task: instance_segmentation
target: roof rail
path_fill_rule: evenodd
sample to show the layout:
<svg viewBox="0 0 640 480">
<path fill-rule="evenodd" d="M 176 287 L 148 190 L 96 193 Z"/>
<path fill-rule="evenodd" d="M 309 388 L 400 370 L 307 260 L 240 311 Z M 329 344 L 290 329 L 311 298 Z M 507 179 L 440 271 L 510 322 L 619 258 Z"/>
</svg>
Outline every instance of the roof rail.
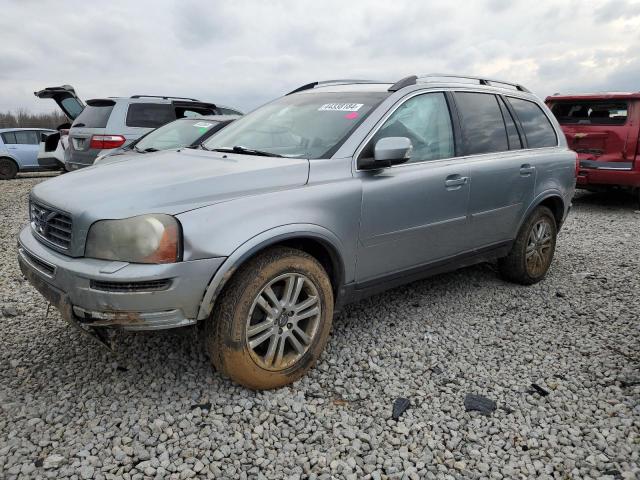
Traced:
<svg viewBox="0 0 640 480">
<path fill-rule="evenodd" d="M 169 99 L 173 99 L 186 100 L 198 102 L 199 100 L 192 98 L 184 97 L 168 96 L 146 95 L 133 95 L 129 98 L 135 99 L 144 98 L 159 98 L 167 100 Z"/>
<path fill-rule="evenodd" d="M 329 85 L 354 84 L 369 84 L 388 83 L 374 80 L 352 79 L 337 79 L 335 80 L 329 80 L 312 82 L 301 86 L 287 93 L 285 96 L 302 91 L 314 88 L 318 86 Z"/>
<path fill-rule="evenodd" d="M 519 84 L 510 82 L 482 77 L 462 75 L 431 73 L 433 74 L 417 75 L 419 76 L 414 75 L 403 78 L 397 82 L 388 89 L 390 91 L 396 91 L 406 86 L 415 84 L 419 81 L 424 82 L 434 82 L 436 78 L 457 79 L 461 79 L 478 81 L 479 85 L 494 86 L 507 85 L 519 91 L 530 93 L 530 91 L 525 87 Z"/>
</svg>

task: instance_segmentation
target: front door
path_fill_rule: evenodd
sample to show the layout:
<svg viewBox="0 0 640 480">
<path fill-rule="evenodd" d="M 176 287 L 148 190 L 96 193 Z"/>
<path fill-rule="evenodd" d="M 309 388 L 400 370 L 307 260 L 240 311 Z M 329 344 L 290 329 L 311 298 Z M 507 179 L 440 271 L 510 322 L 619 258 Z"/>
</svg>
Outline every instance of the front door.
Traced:
<svg viewBox="0 0 640 480">
<path fill-rule="evenodd" d="M 359 283 L 422 266 L 464 251 L 468 244 L 466 238 L 468 200 L 469 196 L 469 174 L 467 165 L 454 158 L 454 140 L 450 113 L 446 99 L 442 92 L 413 95 L 396 109 L 371 138 L 358 157 L 371 156 L 375 142 L 384 137 L 409 137 L 413 146 L 412 156 L 407 163 L 379 170 L 356 172 L 362 183 L 362 208 L 355 280 Z"/>
</svg>

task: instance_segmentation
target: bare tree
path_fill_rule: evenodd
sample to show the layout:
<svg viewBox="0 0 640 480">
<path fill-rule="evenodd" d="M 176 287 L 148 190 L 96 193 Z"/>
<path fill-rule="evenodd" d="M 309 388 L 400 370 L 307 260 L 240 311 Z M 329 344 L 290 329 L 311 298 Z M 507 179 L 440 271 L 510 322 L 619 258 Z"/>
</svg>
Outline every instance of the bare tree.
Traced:
<svg viewBox="0 0 640 480">
<path fill-rule="evenodd" d="M 60 125 L 69 122 L 66 116 L 59 111 L 53 111 L 49 113 L 29 113 L 25 108 L 21 108 L 13 112 L 8 111 L 4 113 L 0 112 L 0 128 L 50 128 L 54 129 Z"/>
</svg>

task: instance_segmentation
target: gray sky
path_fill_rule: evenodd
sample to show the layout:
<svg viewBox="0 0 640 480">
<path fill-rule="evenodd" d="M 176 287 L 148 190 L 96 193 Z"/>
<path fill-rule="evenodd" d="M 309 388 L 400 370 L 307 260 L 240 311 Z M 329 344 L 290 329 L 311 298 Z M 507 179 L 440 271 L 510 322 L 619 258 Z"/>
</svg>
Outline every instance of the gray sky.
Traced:
<svg viewBox="0 0 640 480">
<path fill-rule="evenodd" d="M 541 96 L 557 92 L 604 90 L 640 90 L 640 2 L 636 0 L 484 0 L 468 1 L 384 0 L 352 0 L 228 1 L 194 0 L 166 1 L 150 0 L 93 2 L 84 0 L 3 0 L 0 24 L 0 111 L 22 107 L 35 111 L 51 111 L 55 106 L 52 101 L 36 99 L 31 92 L 44 87 L 71 83 L 82 98 L 150 94 L 188 96 L 249 110 L 306 82 L 334 78 L 368 78 L 394 81 L 409 74 L 433 72 L 484 75 L 522 83 Z"/>
</svg>

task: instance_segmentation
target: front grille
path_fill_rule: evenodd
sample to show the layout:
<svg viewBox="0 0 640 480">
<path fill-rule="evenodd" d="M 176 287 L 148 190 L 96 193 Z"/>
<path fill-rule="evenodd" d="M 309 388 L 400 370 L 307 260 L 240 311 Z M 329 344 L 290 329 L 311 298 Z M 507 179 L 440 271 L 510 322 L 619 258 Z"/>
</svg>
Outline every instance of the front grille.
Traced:
<svg viewBox="0 0 640 480">
<path fill-rule="evenodd" d="M 47 275 L 52 276 L 55 272 L 55 266 L 48 263 L 33 255 L 25 249 L 20 247 L 19 250 L 22 255 L 36 268 L 40 270 Z"/>
<path fill-rule="evenodd" d="M 132 292 L 155 291 L 159 291 L 168 289 L 171 283 L 171 279 L 161 279 L 157 280 L 153 280 L 134 282 L 122 282 L 106 281 L 90 280 L 90 287 L 95 290 L 99 290 L 113 292 Z"/>
<path fill-rule="evenodd" d="M 65 250 L 69 248 L 72 236 L 72 220 L 70 215 L 57 211 L 38 203 L 32 201 L 30 204 L 30 218 L 33 231 L 40 237 L 54 245 Z"/>
</svg>

